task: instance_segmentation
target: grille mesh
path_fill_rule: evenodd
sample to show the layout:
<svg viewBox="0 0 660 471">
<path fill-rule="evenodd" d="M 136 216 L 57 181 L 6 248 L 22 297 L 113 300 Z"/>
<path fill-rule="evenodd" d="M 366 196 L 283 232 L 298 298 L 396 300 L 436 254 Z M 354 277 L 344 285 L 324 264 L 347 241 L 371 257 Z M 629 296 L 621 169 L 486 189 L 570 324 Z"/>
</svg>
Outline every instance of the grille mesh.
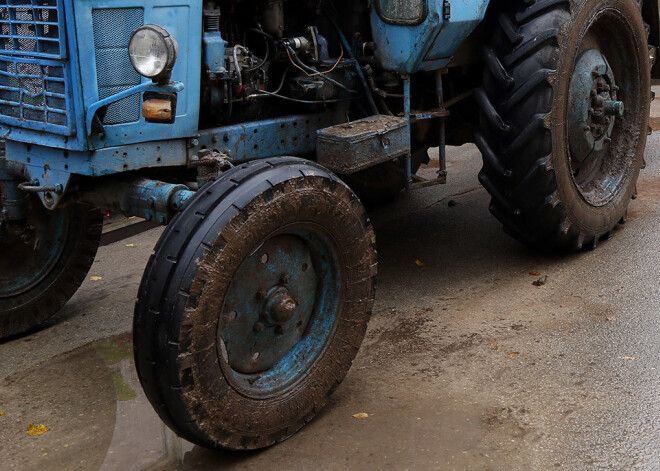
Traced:
<svg viewBox="0 0 660 471">
<path fill-rule="evenodd" d="M 63 66 L 47 65 L 22 61 L 13 62 L 0 59 L 0 115 L 16 119 L 64 126 L 68 125 L 66 116 L 67 106 Z"/>
<path fill-rule="evenodd" d="M 92 13 L 98 91 L 99 99 L 103 99 L 137 85 L 141 84 L 141 76 L 133 69 L 128 56 L 128 45 L 132 31 L 144 24 L 144 10 L 140 8 L 124 8 L 120 9 L 94 9 Z M 138 121 L 140 117 L 141 99 L 140 95 L 136 94 L 119 101 L 108 106 L 102 122 L 107 125 L 128 123 Z"/>
<path fill-rule="evenodd" d="M 11 51 L 15 54 L 32 55 L 36 53 L 43 56 L 58 57 L 63 57 L 65 50 L 62 46 L 62 32 L 59 20 L 60 12 L 57 0 L 0 0 L 0 38 L 4 51 Z"/>
<path fill-rule="evenodd" d="M 67 96 L 68 80 L 67 63 L 62 60 L 66 55 L 62 8 L 61 0 L 0 0 L 0 122 L 31 129 L 69 135 L 73 134 L 73 126 L 69 120 L 71 115 Z"/>
</svg>

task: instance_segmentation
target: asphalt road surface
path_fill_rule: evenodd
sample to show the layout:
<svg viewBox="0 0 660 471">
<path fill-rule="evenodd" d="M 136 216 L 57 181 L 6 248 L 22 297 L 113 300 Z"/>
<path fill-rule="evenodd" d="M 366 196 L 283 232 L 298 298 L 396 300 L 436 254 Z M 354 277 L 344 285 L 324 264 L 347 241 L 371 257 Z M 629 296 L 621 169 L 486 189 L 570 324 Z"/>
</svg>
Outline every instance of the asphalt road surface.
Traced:
<svg viewBox="0 0 660 471">
<path fill-rule="evenodd" d="M 488 214 L 488 197 L 476 180 L 481 158 L 473 145 L 450 150 L 449 185 L 418 191 L 372 214 L 377 233 L 380 262 L 376 305 L 366 339 L 351 371 L 326 408 L 305 429 L 282 444 L 257 453 L 224 453 L 200 449 L 178 439 L 161 424 L 142 395 L 132 363 L 130 333 L 134 300 L 143 268 L 160 233 L 160 228 L 101 249 L 83 288 L 47 328 L 0 345 L 0 447 L 0 468 L 28 470 L 257 469 L 281 470 L 304 469 L 472 469 L 476 470 L 583 469 L 660 469 L 660 134 L 650 137 L 638 198 L 631 205 L 628 223 L 594 251 L 565 256 L 546 256 L 531 252 L 504 235 L 499 224 Z M 26 429 L 32 423 L 50 428 L 42 435 L 28 436 Z M 548 277 L 544 286 L 532 285 L 540 277 Z M 356 413 L 368 413 L 366 420 L 352 418 Z"/>
</svg>

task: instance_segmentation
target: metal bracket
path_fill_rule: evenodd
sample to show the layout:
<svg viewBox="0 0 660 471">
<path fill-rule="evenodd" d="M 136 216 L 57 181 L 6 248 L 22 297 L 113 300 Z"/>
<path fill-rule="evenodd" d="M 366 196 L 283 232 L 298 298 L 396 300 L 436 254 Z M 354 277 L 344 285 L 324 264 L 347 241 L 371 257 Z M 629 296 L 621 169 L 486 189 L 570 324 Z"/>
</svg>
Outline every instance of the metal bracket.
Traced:
<svg viewBox="0 0 660 471">
<path fill-rule="evenodd" d="M 111 104 L 135 94 L 146 92 L 169 93 L 178 93 L 184 90 L 184 84 L 180 82 L 173 82 L 163 85 L 158 85 L 151 82 L 146 82 L 123 91 L 92 104 L 88 108 L 86 116 L 86 129 L 88 134 L 92 134 L 92 128 L 96 114 L 100 109 Z"/>
<path fill-rule="evenodd" d="M 443 5 L 443 19 L 448 21 L 451 17 L 451 2 L 448 0 L 444 0 Z"/>
</svg>

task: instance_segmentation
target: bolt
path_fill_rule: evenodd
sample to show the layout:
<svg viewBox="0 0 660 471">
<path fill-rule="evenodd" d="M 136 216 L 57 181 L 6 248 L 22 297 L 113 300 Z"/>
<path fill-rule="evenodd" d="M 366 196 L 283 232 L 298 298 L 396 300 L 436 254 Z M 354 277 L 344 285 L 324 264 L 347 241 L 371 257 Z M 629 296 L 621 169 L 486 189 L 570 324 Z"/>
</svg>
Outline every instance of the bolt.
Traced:
<svg viewBox="0 0 660 471">
<path fill-rule="evenodd" d="M 259 359 L 260 355 L 260 353 L 259 352 L 255 352 L 252 356 L 252 361 L 255 362 Z"/>
<path fill-rule="evenodd" d="M 253 331 L 258 333 L 263 331 L 265 327 L 263 323 L 261 322 L 256 322 L 253 327 Z"/>
<path fill-rule="evenodd" d="M 147 201 L 148 206 L 153 208 L 155 205 L 155 199 L 153 197 L 149 197 Z"/>
<path fill-rule="evenodd" d="M 591 130 L 591 126 L 587 125 L 586 124 L 583 128 L 584 132 L 590 132 Z"/>
<path fill-rule="evenodd" d="M 280 283 L 285 285 L 289 283 L 290 279 L 290 277 L 289 275 L 285 273 L 286 274 L 282 274 L 280 278 Z"/>
<path fill-rule="evenodd" d="M 618 86 L 614 85 L 612 85 L 611 89 L 613 89 L 611 90 L 615 92 L 618 91 L 620 88 Z"/>
<path fill-rule="evenodd" d="M 191 147 L 195 147 L 199 146 L 199 140 L 195 138 L 190 141 Z"/>
<path fill-rule="evenodd" d="M 624 102 L 608 100 L 604 102 L 604 112 L 606 115 L 623 116 L 625 109 Z"/>
<path fill-rule="evenodd" d="M 216 143 L 220 141 L 220 137 L 219 134 L 213 134 L 212 139 L 213 142 Z"/>
<path fill-rule="evenodd" d="M 606 144 L 610 144 L 612 140 L 610 139 L 612 138 L 607 137 L 604 139 L 604 143 Z"/>
</svg>

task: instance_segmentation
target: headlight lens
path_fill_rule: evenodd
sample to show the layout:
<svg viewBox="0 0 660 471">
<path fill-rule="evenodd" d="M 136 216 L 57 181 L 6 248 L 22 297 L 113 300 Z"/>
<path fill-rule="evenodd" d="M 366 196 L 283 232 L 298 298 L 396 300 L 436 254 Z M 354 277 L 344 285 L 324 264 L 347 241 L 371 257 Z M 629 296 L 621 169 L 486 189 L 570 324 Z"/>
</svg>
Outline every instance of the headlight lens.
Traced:
<svg viewBox="0 0 660 471">
<path fill-rule="evenodd" d="M 178 49 L 177 43 L 174 39 L 165 29 L 155 25 L 146 25 L 133 32 L 129 45 L 129 55 L 132 65 L 139 74 L 147 78 L 169 80 L 175 62 Z"/>
</svg>

